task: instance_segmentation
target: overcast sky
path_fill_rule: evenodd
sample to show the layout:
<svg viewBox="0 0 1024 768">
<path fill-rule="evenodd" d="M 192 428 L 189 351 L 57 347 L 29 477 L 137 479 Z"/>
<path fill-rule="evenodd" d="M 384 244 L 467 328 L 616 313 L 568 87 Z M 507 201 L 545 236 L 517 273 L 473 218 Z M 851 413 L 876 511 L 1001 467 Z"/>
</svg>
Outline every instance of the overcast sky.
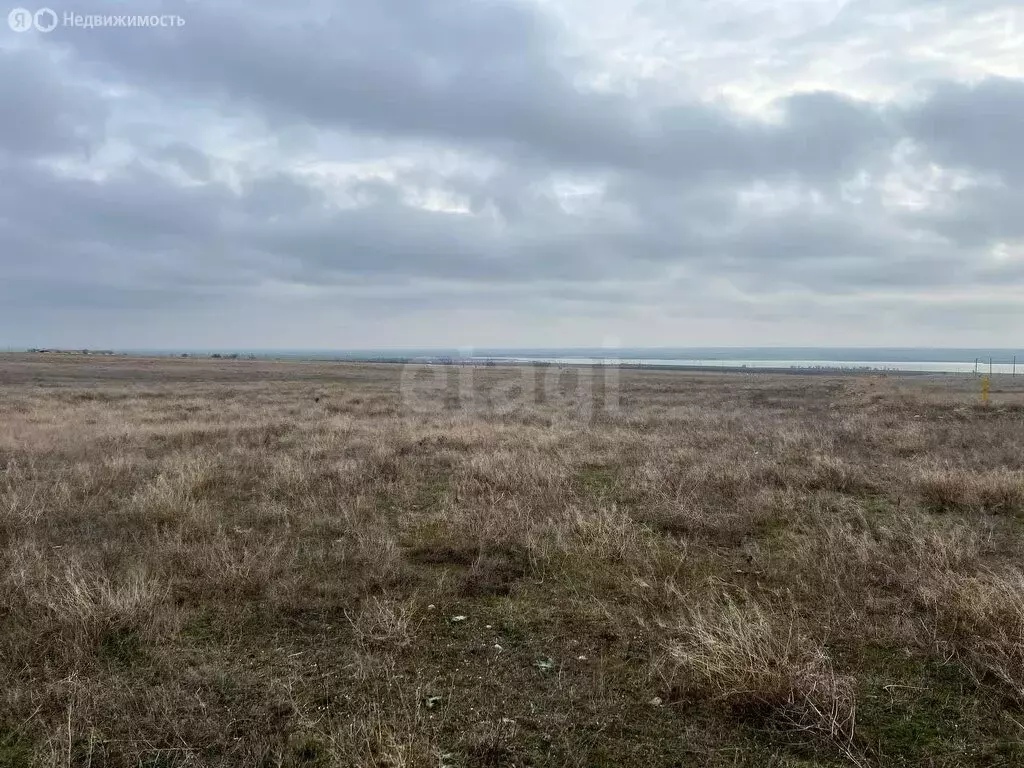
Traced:
<svg viewBox="0 0 1024 768">
<path fill-rule="evenodd" d="M 1019 0 L 343 0 L 308 3 L 254 0 L 52 2 L 55 12 L 180 14 L 182 27 L 28 30 L 0 26 L 0 344 L 13 346 L 324 348 L 389 346 L 808 345 L 1020 346 L 1024 333 L 1024 4 Z"/>
</svg>

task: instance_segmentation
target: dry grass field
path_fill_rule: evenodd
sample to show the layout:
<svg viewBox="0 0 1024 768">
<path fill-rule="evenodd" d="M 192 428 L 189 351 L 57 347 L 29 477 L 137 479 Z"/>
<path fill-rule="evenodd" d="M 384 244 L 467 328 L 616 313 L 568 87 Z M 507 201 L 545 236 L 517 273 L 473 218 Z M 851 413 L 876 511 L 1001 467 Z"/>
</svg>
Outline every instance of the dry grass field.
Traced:
<svg viewBox="0 0 1024 768">
<path fill-rule="evenodd" d="M 990 406 L 980 406 L 977 379 L 884 376 L 816 376 L 624 371 L 613 388 L 602 371 L 533 370 L 490 368 L 410 371 L 399 366 L 6 355 L 0 366 L 0 766 L 664 766 L 1016 766 L 1024 763 L 1024 378 L 996 378 Z M 579 402 L 579 376 L 593 397 Z"/>
</svg>

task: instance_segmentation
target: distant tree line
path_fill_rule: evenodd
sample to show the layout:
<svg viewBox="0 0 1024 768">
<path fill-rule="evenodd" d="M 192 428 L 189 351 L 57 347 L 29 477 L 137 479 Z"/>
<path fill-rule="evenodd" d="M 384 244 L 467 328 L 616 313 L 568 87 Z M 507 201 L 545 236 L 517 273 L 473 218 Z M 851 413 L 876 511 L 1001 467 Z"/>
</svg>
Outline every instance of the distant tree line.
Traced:
<svg viewBox="0 0 1024 768">
<path fill-rule="evenodd" d="M 56 353 L 71 354 L 94 355 L 107 355 L 109 356 L 117 354 L 111 350 L 102 350 L 80 349 L 75 350 L 54 348 L 30 348 L 26 351 L 30 353 Z"/>
</svg>

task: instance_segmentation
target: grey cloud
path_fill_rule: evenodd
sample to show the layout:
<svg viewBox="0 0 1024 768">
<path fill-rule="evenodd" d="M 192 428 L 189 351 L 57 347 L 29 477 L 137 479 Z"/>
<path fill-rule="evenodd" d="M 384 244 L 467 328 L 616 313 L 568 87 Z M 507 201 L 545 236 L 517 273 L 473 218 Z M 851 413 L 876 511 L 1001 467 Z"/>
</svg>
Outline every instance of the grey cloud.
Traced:
<svg viewBox="0 0 1024 768">
<path fill-rule="evenodd" d="M 217 219 L 231 194 L 218 184 L 184 188 L 138 165 L 131 166 L 102 180 L 68 176 L 49 168 L 26 162 L 12 162 L 3 167 L 6 183 L 0 187 L 0 208 L 13 220 L 38 233 L 44 232 L 55 241 L 86 243 L 100 242 L 128 249 L 149 248 L 160 245 L 192 244 L 210 237 L 218 228 Z"/>
<path fill-rule="evenodd" d="M 964 167 L 996 174 L 1008 181 L 1024 184 L 1024 153 L 1020 152 L 1024 128 L 1024 81 L 995 78 L 990 78 L 976 84 L 944 83 L 935 87 L 918 107 L 909 111 L 906 117 L 908 133 L 926 147 L 937 161 L 955 167 Z"/>
<path fill-rule="evenodd" d="M 196 147 L 184 142 L 177 141 L 164 145 L 154 152 L 154 159 L 168 161 L 174 163 L 187 175 L 193 179 L 204 182 L 210 179 L 212 169 L 210 159 Z"/>
<path fill-rule="evenodd" d="M 0 53 L 0 192 L 0 302 L 8 322 L 65 323 L 80 315 L 86 328 L 137 318 L 201 328 L 188 312 L 235 312 L 240 328 L 271 328 L 274 311 L 305 319 L 341 303 L 386 326 L 391 312 L 471 318 L 518 312 L 538 318 L 614 316 L 736 318 L 737 324 L 819 316 L 842 324 L 875 317 L 870 295 L 886 291 L 932 295 L 951 288 L 1024 287 L 1024 270 L 1013 252 L 1000 261 L 989 254 L 996 242 L 1023 238 L 1024 164 L 1016 149 L 1024 132 L 1024 80 L 931 83 L 916 101 L 870 101 L 823 87 L 776 100 L 772 120 L 662 89 L 627 91 L 581 85 L 602 63 L 568 56 L 567 35 L 544 5 L 506 0 L 382 0 L 372 3 L 314 4 L 302 19 L 288 5 L 215 1 L 132 6 L 131 12 L 179 13 L 188 20 L 183 28 L 62 30 Z M 905 138 L 920 149 L 911 161 L 996 179 L 911 209 L 887 203 L 882 181 L 898 171 L 891 152 Z M 850 3 L 828 30 L 839 37 L 855 27 L 866 3 Z M 846 196 L 841 181 L 865 179 L 859 198 Z M 1024 312 L 1010 301 L 1001 312 Z"/>
<path fill-rule="evenodd" d="M 37 50 L 7 49 L 0 47 L 0 150 L 21 155 L 41 155 L 64 152 L 87 153 L 103 138 L 107 107 L 89 88 L 69 82 L 64 72 L 44 53 Z"/>
<path fill-rule="evenodd" d="M 974 187 L 956 193 L 953 206 L 937 209 L 927 209 L 904 215 L 903 219 L 910 225 L 934 232 L 947 239 L 958 247 L 967 250 L 982 248 L 999 241 L 1012 241 L 1024 239 L 1024 188 L 999 184 Z"/>
<path fill-rule="evenodd" d="M 27 276 L 54 269 L 102 286 L 118 268 L 147 285 L 202 293 L 218 286 L 255 286 L 264 278 L 319 286 L 373 284 L 423 278 L 474 284 L 537 285 L 549 280 L 567 283 L 560 295 L 600 293 L 599 282 L 611 280 L 656 280 L 667 269 L 684 266 L 695 279 L 717 274 L 742 285 L 765 290 L 798 284 L 833 293 L 846 293 L 879 284 L 929 286 L 957 279 L 965 266 L 952 250 L 918 242 L 894 224 L 867 221 L 850 213 L 808 216 L 800 211 L 749 218 L 726 196 L 711 190 L 707 198 L 692 192 L 680 200 L 669 195 L 665 183 L 618 188 L 619 198 L 604 199 L 592 212 L 571 215 L 561 210 L 553 197 L 538 197 L 514 225 L 484 216 L 420 209 L 400 201 L 400 183 L 375 182 L 382 195 L 357 207 L 336 207 L 322 191 L 284 173 L 248 179 L 236 193 L 219 184 L 182 185 L 136 166 L 103 182 L 69 179 L 35 166 L 20 166 L 19 193 L 0 200 L 4 209 L 19 214 L 4 236 L 11 242 L 41 244 L 31 251 L 38 260 Z M 608 206 L 620 203 L 623 189 L 630 189 L 631 217 L 616 216 Z M 719 227 L 702 229 L 701 208 L 716 211 Z M 668 215 L 673 205 L 689 212 L 689 217 Z M 482 196 L 488 182 L 480 180 Z"/>
<path fill-rule="evenodd" d="M 530 4 L 496 0 L 436 3 L 390 0 L 379 3 L 348 2 L 334 7 L 315 24 L 299 25 L 263 4 L 246 5 L 244 14 L 225 12 L 221 5 L 170 4 L 189 19 L 184 28 L 128 36 L 120 30 L 97 30 L 90 35 L 68 32 L 59 39 L 83 62 L 110 77 L 173 94 L 194 93 L 264 115 L 272 124 L 287 115 L 297 123 L 400 137 L 427 137 L 564 167 L 630 169 L 652 174 L 667 174 L 691 184 L 710 177 L 741 179 L 802 175 L 821 181 L 848 173 L 892 140 L 882 112 L 831 93 L 800 94 L 779 104 L 784 120 L 779 126 L 732 114 L 725 108 L 693 101 L 663 108 L 632 97 L 583 89 L 575 84 L 579 63 L 558 55 L 558 28 Z"/>
</svg>

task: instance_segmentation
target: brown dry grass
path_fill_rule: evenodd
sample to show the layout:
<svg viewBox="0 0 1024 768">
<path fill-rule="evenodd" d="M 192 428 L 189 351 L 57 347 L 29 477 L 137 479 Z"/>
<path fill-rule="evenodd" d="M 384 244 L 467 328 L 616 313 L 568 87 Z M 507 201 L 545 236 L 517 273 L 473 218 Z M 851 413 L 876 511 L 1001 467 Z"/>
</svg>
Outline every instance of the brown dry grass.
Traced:
<svg viewBox="0 0 1024 768">
<path fill-rule="evenodd" d="M 617 392 L 605 391 L 601 372 L 503 369 L 402 371 L 398 366 L 240 361 L 47 358 L 11 355 L 0 364 L 0 766 L 345 766 L 1016 765 L 1024 761 L 1024 459 L 1024 380 L 996 379 L 991 407 L 982 408 L 972 379 L 623 372 Z M 528 399 L 517 394 L 525 375 L 544 387 Z M 577 376 L 585 377 L 592 401 L 574 399 Z"/>
</svg>

